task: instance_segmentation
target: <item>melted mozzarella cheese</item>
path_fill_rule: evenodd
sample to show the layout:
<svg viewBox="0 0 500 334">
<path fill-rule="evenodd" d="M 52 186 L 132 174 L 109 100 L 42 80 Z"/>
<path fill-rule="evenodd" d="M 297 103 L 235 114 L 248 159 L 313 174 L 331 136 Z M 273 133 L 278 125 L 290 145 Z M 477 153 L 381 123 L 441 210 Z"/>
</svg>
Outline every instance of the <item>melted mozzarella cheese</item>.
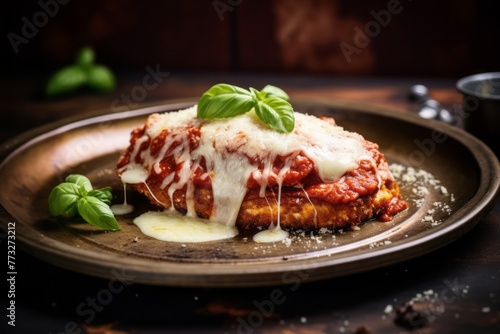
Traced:
<svg viewBox="0 0 500 334">
<path fill-rule="evenodd" d="M 124 182 L 123 181 L 123 186 L 124 200 L 122 204 L 115 204 L 110 206 L 111 212 L 115 215 L 123 215 L 131 213 L 134 209 L 133 205 L 127 203 L 126 183 Z"/>
<path fill-rule="evenodd" d="M 149 172 L 141 165 L 135 163 L 131 163 L 127 165 L 126 164 L 125 168 L 122 168 L 121 179 L 124 184 L 133 184 L 144 183 L 147 179 L 149 176 Z"/>
<path fill-rule="evenodd" d="M 339 179 L 344 173 L 357 167 L 361 156 L 367 155 L 363 145 L 362 137 L 348 132 L 337 126 L 332 125 L 315 117 L 297 113 L 295 115 L 296 122 L 294 132 L 287 134 L 279 133 L 270 128 L 258 119 L 253 111 L 233 118 L 228 119 L 209 121 L 202 125 L 201 132 L 201 141 L 199 147 L 191 153 L 194 159 L 204 157 L 212 179 L 212 188 L 214 195 L 214 205 L 215 211 L 211 219 L 225 224 L 234 225 L 242 202 L 247 192 L 246 186 L 249 176 L 259 172 L 259 167 L 250 163 L 254 157 L 256 161 L 263 162 L 264 168 L 262 172 L 262 177 L 256 180 L 261 183 L 261 196 L 263 196 L 270 176 L 274 177 L 280 185 L 284 176 L 289 169 L 292 162 L 293 155 L 302 152 L 312 160 L 317 168 L 319 176 L 325 181 L 333 181 Z M 288 157 L 282 170 L 276 175 L 272 169 L 276 156 Z"/>
<path fill-rule="evenodd" d="M 174 242 L 184 242 L 188 243 L 195 242 L 204 242 L 232 238 L 238 234 L 236 227 L 232 227 L 209 221 L 200 218 L 188 217 L 182 215 L 176 211 L 169 210 L 164 212 L 157 212 L 149 211 L 134 219 L 133 222 L 138 226 L 142 233 L 159 240 Z"/>
<path fill-rule="evenodd" d="M 195 217 L 192 175 L 203 158 L 207 168 L 206 176 L 211 178 L 214 205 L 210 220 L 228 227 L 234 227 L 243 200 L 248 191 L 247 182 L 251 176 L 261 185 L 260 196 L 263 197 L 270 178 L 276 179 L 280 194 L 283 179 L 293 163 L 295 156 L 301 152 L 314 162 L 319 177 L 325 182 L 333 182 L 342 177 L 345 173 L 358 167 L 361 159 L 373 160 L 363 146 L 364 139 L 360 135 L 346 131 L 342 128 L 324 121 L 316 117 L 295 112 L 295 129 L 290 133 L 278 133 L 259 120 L 254 111 L 233 118 L 218 120 L 205 120 L 196 118 L 197 106 L 180 111 L 151 115 L 146 124 L 146 135 L 137 140 L 132 153 L 136 155 L 140 145 L 147 140 L 143 138 L 148 136 L 152 141 L 167 128 L 168 133 L 163 146 L 156 156 L 152 156 L 149 150 L 143 151 L 140 156 L 145 161 L 142 169 L 135 166 L 125 168 L 126 172 L 121 176 L 124 182 L 136 183 L 145 181 L 143 171 L 154 171 L 160 173 L 160 162 L 167 156 L 172 157 L 178 167 L 176 171 L 166 176 L 160 187 L 168 192 L 173 207 L 173 192 L 186 186 L 187 216 Z M 201 132 L 199 146 L 191 152 L 189 138 L 184 134 L 187 126 L 199 127 Z M 284 167 L 277 173 L 272 170 L 277 156 L 285 157 Z M 276 228 L 279 229 L 280 197 L 278 196 L 278 211 Z M 257 161 L 261 163 L 260 167 L 251 161 Z M 170 147 L 175 143 L 175 148 Z"/>
<path fill-rule="evenodd" d="M 258 243 L 270 243 L 275 242 L 282 241 L 288 238 L 289 234 L 288 232 L 278 227 L 271 227 L 271 228 L 259 232 L 253 236 L 253 240 Z"/>
<path fill-rule="evenodd" d="M 114 215 L 124 215 L 133 212 L 134 208 L 134 206 L 126 203 L 121 203 L 123 204 L 115 204 L 110 207 L 111 210 Z"/>
<path fill-rule="evenodd" d="M 143 183 L 151 194 L 154 199 L 160 204 L 164 206 L 164 203 L 158 200 L 152 192 L 146 182 L 147 178 L 149 177 L 149 173 L 147 169 L 143 166 L 136 163 L 129 163 L 121 168 L 119 171 L 121 174 L 121 180 L 124 185 L 129 184 L 136 184 Z M 115 211 L 120 212 L 115 214 L 123 214 L 130 213 L 124 211 L 133 210 L 133 206 L 131 209 L 125 200 L 121 207 L 115 207 Z"/>
<path fill-rule="evenodd" d="M 292 133 L 279 133 L 267 126 L 258 119 L 253 111 L 230 119 L 210 121 L 202 125 L 201 144 L 197 151 L 192 152 L 194 156 L 207 154 L 217 155 L 215 163 L 224 163 L 229 159 L 239 159 L 243 156 L 259 158 L 258 160 L 270 163 L 264 173 L 271 171 L 272 164 L 276 156 L 287 156 L 295 153 L 302 152 L 314 162 L 320 177 L 325 181 L 333 181 L 338 179 L 347 171 L 354 169 L 358 166 L 360 158 L 368 156 L 363 144 L 363 138 L 359 135 L 344 130 L 340 127 L 332 125 L 316 117 L 295 112 L 295 128 Z"/>
<path fill-rule="evenodd" d="M 196 118 L 197 110 L 196 106 L 190 108 L 174 112 L 170 112 L 161 114 L 153 114 L 149 116 L 146 122 L 146 133 L 150 138 L 154 138 L 158 136 L 163 130 L 168 129 L 183 127 L 189 124 L 198 123 L 202 121 Z"/>
</svg>

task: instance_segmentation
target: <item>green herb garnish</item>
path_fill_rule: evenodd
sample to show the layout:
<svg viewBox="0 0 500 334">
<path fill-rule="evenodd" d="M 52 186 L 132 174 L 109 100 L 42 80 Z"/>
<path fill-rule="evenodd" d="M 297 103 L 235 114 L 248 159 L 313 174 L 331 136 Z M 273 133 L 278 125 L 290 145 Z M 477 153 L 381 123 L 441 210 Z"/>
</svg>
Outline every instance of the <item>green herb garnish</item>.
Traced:
<svg viewBox="0 0 500 334">
<path fill-rule="evenodd" d="M 83 175 L 71 174 L 61 183 L 52 189 L 48 200 L 50 213 L 54 216 L 61 216 L 65 218 L 80 216 L 90 224 L 105 230 L 121 230 L 120 226 L 116 220 L 109 206 L 112 199 L 111 187 L 107 187 L 100 189 L 93 189 L 92 185 L 89 179 Z"/>
<path fill-rule="evenodd" d="M 213 86 L 202 95 L 198 103 L 197 117 L 207 119 L 217 119 L 233 117 L 243 114 L 254 108 L 256 114 L 258 118 L 275 130 L 284 133 L 288 133 L 293 130 L 295 121 L 293 108 L 288 101 L 289 97 L 284 91 L 277 87 L 270 85 L 265 86 L 261 91 L 251 88 L 248 90 L 235 86 L 227 84 L 218 84 Z"/>
<path fill-rule="evenodd" d="M 90 47 L 85 47 L 78 52 L 75 63 L 69 66 L 63 68 L 52 75 L 47 84 L 45 91 L 47 97 L 55 97 L 71 93 L 82 87 L 87 87 L 96 91 L 103 92 L 109 91 L 113 89 L 115 85 L 115 78 L 113 74 L 107 67 L 100 65 L 94 63 L 95 53 Z"/>
</svg>

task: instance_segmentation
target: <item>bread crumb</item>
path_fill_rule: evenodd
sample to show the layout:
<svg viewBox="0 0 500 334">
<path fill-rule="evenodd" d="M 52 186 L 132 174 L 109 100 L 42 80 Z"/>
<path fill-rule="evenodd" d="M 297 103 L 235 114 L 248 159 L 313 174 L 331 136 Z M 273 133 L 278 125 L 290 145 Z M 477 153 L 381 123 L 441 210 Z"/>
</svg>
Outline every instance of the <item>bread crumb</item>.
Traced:
<svg viewBox="0 0 500 334">
<path fill-rule="evenodd" d="M 437 179 L 430 173 L 424 170 L 411 167 L 407 167 L 397 164 L 390 164 L 390 169 L 396 179 L 400 180 L 400 187 L 408 187 L 412 196 L 407 200 L 415 205 L 415 207 L 419 208 L 423 207 L 430 196 L 432 190 L 435 191 L 431 194 L 437 195 L 443 199 L 439 198 L 432 203 L 432 208 L 425 213 L 421 219 L 421 222 L 433 227 L 440 225 L 444 220 L 443 215 L 447 216 L 451 215 L 452 211 L 451 207 L 446 202 L 454 202 L 455 200 L 454 194 L 449 192 L 449 190 Z"/>
</svg>

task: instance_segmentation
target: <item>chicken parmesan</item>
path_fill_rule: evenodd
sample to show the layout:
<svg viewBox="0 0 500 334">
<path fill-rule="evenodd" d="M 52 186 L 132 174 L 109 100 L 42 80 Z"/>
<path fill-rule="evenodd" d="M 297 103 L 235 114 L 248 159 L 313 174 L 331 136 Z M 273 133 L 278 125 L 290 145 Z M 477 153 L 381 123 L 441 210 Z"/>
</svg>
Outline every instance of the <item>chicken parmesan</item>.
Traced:
<svg viewBox="0 0 500 334">
<path fill-rule="evenodd" d="M 294 111 L 295 125 L 290 133 L 280 133 L 266 126 L 257 116 L 254 110 L 231 118 L 210 120 L 197 118 L 197 105 L 190 108 L 174 112 L 150 115 L 144 125 L 131 133 L 130 144 L 118 161 L 117 172 L 125 184 L 129 183 L 159 208 L 178 211 L 189 217 L 198 217 L 229 226 L 241 228 L 280 226 L 287 229 L 318 229 L 324 227 L 334 229 L 352 227 L 374 218 L 386 222 L 409 205 L 401 199 L 399 188 L 388 167 L 388 163 L 376 144 L 366 140 L 359 134 L 346 131 L 331 118 L 320 118 Z"/>
</svg>

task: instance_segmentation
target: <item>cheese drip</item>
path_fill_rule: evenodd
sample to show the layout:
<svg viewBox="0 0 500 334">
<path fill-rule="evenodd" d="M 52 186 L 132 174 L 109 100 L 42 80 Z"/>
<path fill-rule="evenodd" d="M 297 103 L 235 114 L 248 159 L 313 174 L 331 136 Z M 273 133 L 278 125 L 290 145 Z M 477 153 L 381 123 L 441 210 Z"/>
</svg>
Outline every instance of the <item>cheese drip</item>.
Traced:
<svg viewBox="0 0 500 334">
<path fill-rule="evenodd" d="M 151 191 L 149 187 L 146 182 L 147 178 L 149 177 L 149 173 L 143 166 L 136 163 L 130 163 L 120 168 L 119 173 L 121 173 L 121 180 L 124 185 L 124 193 L 125 191 L 126 184 L 136 184 L 143 183 L 152 196 L 159 204 L 163 205 L 165 204 L 159 201 L 156 197 Z M 126 214 L 124 213 L 120 213 L 120 209 L 121 210 L 133 210 L 133 207 L 130 209 L 130 207 L 127 209 L 114 208 L 119 212 L 115 214 Z M 126 193 L 124 196 L 125 199 L 123 204 L 124 208 L 130 205 L 126 203 Z"/>
<path fill-rule="evenodd" d="M 133 205 L 127 203 L 126 183 L 124 181 L 123 184 L 123 188 L 124 200 L 122 204 L 115 204 L 110 206 L 111 211 L 116 215 L 123 215 L 131 213 L 134 209 Z"/>
<path fill-rule="evenodd" d="M 293 132 L 286 134 L 274 131 L 258 119 L 254 111 L 229 119 L 207 121 L 196 118 L 197 106 L 185 110 L 150 116 L 146 124 L 146 136 L 151 138 L 151 142 L 165 130 L 169 132 L 160 153 L 153 157 L 148 149 L 142 152 L 143 169 L 160 173 L 160 161 L 169 156 L 174 158 L 177 165 L 177 181 L 173 182 L 176 172 L 167 175 L 160 186 L 167 191 L 171 199 L 175 190 L 187 187 L 186 197 L 189 216 L 196 217 L 194 210 L 192 176 L 200 161 L 204 158 L 207 169 L 206 177 L 210 177 L 213 190 L 214 208 L 209 220 L 234 227 L 243 200 L 248 191 L 247 184 L 251 176 L 260 184 L 260 196 L 264 197 L 270 178 L 274 178 L 278 184 L 280 195 L 283 178 L 289 170 L 295 156 L 300 152 L 313 161 L 319 176 L 324 182 L 334 182 L 347 172 L 358 167 L 361 159 L 373 160 L 363 145 L 364 140 L 360 135 L 346 131 L 342 128 L 309 115 L 295 113 L 295 128 Z M 200 128 L 201 133 L 198 147 L 190 152 L 189 139 L 184 133 L 187 126 Z M 273 170 L 274 161 L 277 156 L 286 157 L 284 167 L 276 174 Z M 137 154 L 138 146 L 145 142 L 142 138 L 136 142 L 133 152 Z M 278 220 L 273 228 L 279 228 L 280 203 L 278 198 Z M 263 167 L 263 171 L 252 161 L 258 161 Z"/>
<path fill-rule="evenodd" d="M 231 227 L 212 222 L 208 222 L 204 219 L 184 216 L 177 212 L 168 210 L 164 212 L 146 212 L 133 220 L 134 224 L 138 226 L 142 233 L 149 236 L 163 241 L 192 243 L 197 242 L 205 242 L 231 238 L 237 235 L 238 231 L 236 227 Z"/>
</svg>

